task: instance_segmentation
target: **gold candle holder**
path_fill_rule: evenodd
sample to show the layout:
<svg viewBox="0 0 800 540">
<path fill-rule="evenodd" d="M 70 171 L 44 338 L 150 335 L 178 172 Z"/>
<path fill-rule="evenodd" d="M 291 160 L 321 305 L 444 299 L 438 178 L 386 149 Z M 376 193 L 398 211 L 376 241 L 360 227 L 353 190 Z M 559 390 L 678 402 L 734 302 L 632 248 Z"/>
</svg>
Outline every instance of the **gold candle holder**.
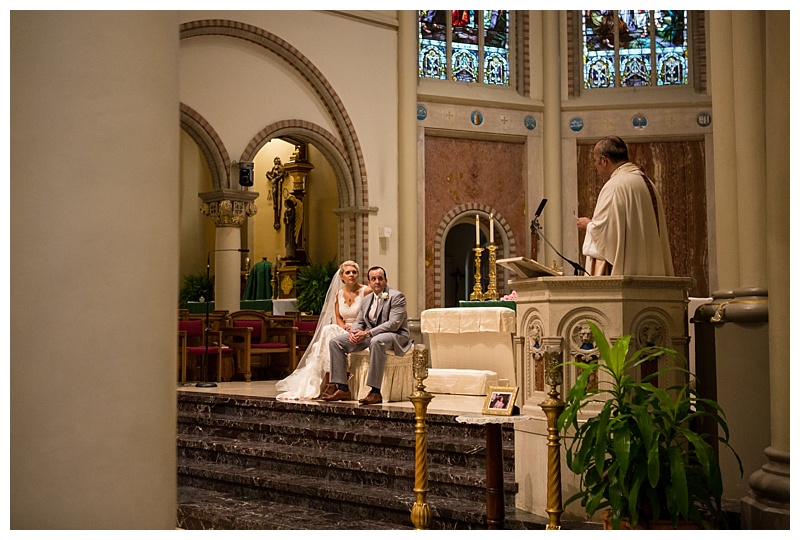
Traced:
<svg viewBox="0 0 800 540">
<path fill-rule="evenodd" d="M 550 386 L 549 398 L 539 404 L 547 418 L 548 433 L 547 442 L 548 451 L 547 492 L 547 505 L 546 510 L 550 518 L 545 530 L 556 530 L 561 529 L 560 518 L 563 512 L 560 449 L 561 441 L 557 426 L 557 420 L 565 407 L 564 401 L 560 399 L 558 387 L 563 383 L 562 352 L 561 338 L 543 338 L 542 347 L 544 351 L 546 376 L 545 383 Z"/>
<path fill-rule="evenodd" d="M 427 407 L 434 395 L 425 391 L 424 380 L 428 375 L 428 351 L 425 345 L 418 344 L 414 346 L 412 360 L 413 377 L 417 380 L 416 390 L 408 397 L 415 407 L 415 436 L 416 440 L 415 457 L 415 485 L 414 490 L 416 498 L 411 511 L 411 520 L 417 530 L 429 529 L 432 519 L 432 511 L 427 501 L 427 495 L 429 491 L 428 478 L 427 425 L 426 427 Z"/>
<path fill-rule="evenodd" d="M 489 251 L 489 281 L 486 292 L 483 296 L 483 300 L 498 300 L 498 295 L 496 284 L 497 277 L 496 270 L 496 252 L 497 248 L 495 244 L 492 243 L 486 247 Z"/>
<path fill-rule="evenodd" d="M 481 301 L 485 298 L 482 292 L 481 281 L 482 276 L 481 273 L 481 255 L 484 248 L 476 247 L 472 249 L 475 253 L 475 272 L 474 276 L 475 282 L 472 293 L 470 295 L 470 300 L 475 301 Z"/>
</svg>

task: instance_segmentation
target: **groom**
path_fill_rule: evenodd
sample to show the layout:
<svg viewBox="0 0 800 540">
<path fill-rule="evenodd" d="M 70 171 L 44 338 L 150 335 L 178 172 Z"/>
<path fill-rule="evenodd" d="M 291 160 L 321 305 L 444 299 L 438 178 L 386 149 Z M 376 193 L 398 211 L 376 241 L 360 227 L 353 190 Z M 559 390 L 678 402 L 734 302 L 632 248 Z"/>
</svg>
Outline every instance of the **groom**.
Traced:
<svg viewBox="0 0 800 540">
<path fill-rule="evenodd" d="M 406 300 L 402 292 L 388 288 L 385 271 L 382 267 L 376 266 L 369 269 L 368 275 L 370 288 L 374 292 L 364 298 L 359 316 L 351 326 L 349 333 L 337 336 L 331 339 L 329 345 L 331 368 L 330 382 L 337 385 L 337 390 L 330 396 L 322 398 L 326 401 L 345 401 L 353 399 L 347 381 L 347 353 L 370 349 L 370 366 L 366 383 L 371 389 L 370 393 L 358 402 L 366 406 L 383 402 L 380 390 L 385 369 L 387 348 L 392 348 L 397 356 L 402 356 L 411 348 L 412 344 L 407 324 Z"/>
</svg>

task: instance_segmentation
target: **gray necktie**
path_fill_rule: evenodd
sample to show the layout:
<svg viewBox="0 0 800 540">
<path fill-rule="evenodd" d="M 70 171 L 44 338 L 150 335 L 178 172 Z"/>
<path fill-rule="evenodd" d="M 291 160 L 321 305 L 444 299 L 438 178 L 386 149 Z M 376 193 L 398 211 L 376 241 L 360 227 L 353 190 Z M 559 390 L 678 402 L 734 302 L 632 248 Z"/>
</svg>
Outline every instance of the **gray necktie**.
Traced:
<svg viewBox="0 0 800 540">
<path fill-rule="evenodd" d="M 371 308 L 370 320 L 374 323 L 377 322 L 378 315 L 380 311 L 381 303 L 381 299 L 378 297 L 376 297 Z"/>
</svg>

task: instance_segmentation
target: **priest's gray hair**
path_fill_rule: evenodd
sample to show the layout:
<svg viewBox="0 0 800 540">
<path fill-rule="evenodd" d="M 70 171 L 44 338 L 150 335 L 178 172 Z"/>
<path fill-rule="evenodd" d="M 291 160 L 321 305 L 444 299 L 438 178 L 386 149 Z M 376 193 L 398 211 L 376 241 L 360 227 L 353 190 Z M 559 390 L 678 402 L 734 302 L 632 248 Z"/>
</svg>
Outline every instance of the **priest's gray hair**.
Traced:
<svg viewBox="0 0 800 540">
<path fill-rule="evenodd" d="M 607 157 L 612 163 L 626 162 L 629 161 L 628 150 L 626 143 L 619 136 L 609 136 L 600 140 L 596 145 L 596 150 L 599 155 Z"/>
</svg>

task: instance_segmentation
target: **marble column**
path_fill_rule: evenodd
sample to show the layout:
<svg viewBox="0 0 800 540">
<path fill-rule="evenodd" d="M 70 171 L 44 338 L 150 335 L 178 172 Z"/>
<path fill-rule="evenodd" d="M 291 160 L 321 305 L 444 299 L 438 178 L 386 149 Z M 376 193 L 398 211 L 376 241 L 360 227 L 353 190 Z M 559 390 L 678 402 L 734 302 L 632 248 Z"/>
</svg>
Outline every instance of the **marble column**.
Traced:
<svg viewBox="0 0 800 540">
<path fill-rule="evenodd" d="M 733 35 L 730 11 L 715 10 L 709 12 L 709 60 L 713 113 L 714 171 L 714 184 L 716 230 L 725 233 L 716 235 L 718 285 L 721 290 L 731 290 L 739 286 L 739 245 L 738 222 L 735 115 L 733 66 L 734 62 L 732 45 Z"/>
<path fill-rule="evenodd" d="M 771 443 L 764 451 L 765 459 L 760 469 L 749 476 L 750 493 L 742 499 L 742 519 L 744 527 L 752 529 L 789 529 L 790 521 L 790 409 L 786 406 L 790 401 L 790 357 L 789 353 L 790 319 L 790 291 L 787 273 L 790 266 L 790 198 L 789 194 L 790 132 L 788 109 L 790 101 L 789 71 L 786 67 L 786 61 L 790 56 L 790 19 L 788 11 L 767 11 L 766 15 L 765 34 L 765 59 L 766 125 L 770 126 L 766 133 L 766 220 L 767 280 L 769 291 L 769 354 L 770 424 Z"/>
<path fill-rule="evenodd" d="M 543 125 L 543 155 L 544 190 L 543 197 L 548 199 L 547 208 L 542 217 L 544 233 L 552 245 L 560 250 L 563 243 L 562 196 L 561 142 L 561 115 L 560 32 L 559 11 L 543 11 L 542 17 L 543 41 L 543 100 L 544 104 Z M 559 264 L 564 264 L 546 242 L 538 241 L 538 248 L 546 254 L 540 261 L 547 266 L 551 265 L 553 260 L 559 260 Z M 532 217 L 535 207 L 528 210 Z"/>
<path fill-rule="evenodd" d="M 765 399 L 769 406 L 760 407 L 761 419 L 769 424 L 767 447 L 759 446 L 766 460 L 760 468 L 750 458 L 745 465 L 745 476 L 750 489 L 742 499 L 742 527 L 757 529 L 783 529 L 789 526 L 789 391 L 789 286 L 787 275 L 789 264 L 789 78 L 785 59 L 789 57 L 788 12 L 742 11 L 710 11 L 710 58 L 714 132 L 716 214 L 717 252 L 720 291 L 714 297 L 733 289 L 733 305 L 748 306 L 752 301 L 737 294 L 750 289 L 768 292 L 768 323 L 763 319 L 764 345 L 758 353 L 742 354 L 748 344 L 748 332 L 754 329 L 752 321 L 737 320 L 734 310 L 721 320 L 729 329 L 722 327 L 716 332 L 716 363 L 724 368 L 717 379 L 718 390 L 735 396 L 748 391 L 755 393 L 746 405 L 752 407 L 756 397 Z M 757 392 L 751 380 L 736 392 L 725 373 L 743 369 L 769 381 L 767 386 Z M 732 431 L 732 443 L 752 446 L 751 432 Z"/>
<path fill-rule="evenodd" d="M 243 255 L 237 251 L 241 248 L 240 228 L 245 222 L 247 218 L 253 216 L 257 211 L 254 201 L 258 196 L 257 192 L 223 188 L 219 190 L 199 194 L 203 202 L 200 209 L 201 213 L 210 217 L 216 226 L 215 247 L 210 255 L 215 285 L 215 310 L 239 311 L 240 307 L 240 285 Z"/>
<path fill-rule="evenodd" d="M 176 499 L 176 403 L 177 307 L 179 276 L 179 144 L 178 17 L 175 11 L 11 11 L 10 16 L 10 330 L 12 346 L 10 360 L 9 519 L 10 529 L 111 530 L 175 529 Z"/>
<path fill-rule="evenodd" d="M 417 11 L 399 9 L 398 14 L 398 181 L 398 228 L 397 235 L 399 262 L 398 289 L 404 292 L 407 302 L 408 315 L 410 319 L 418 319 L 420 312 L 419 306 L 424 304 L 424 288 L 419 279 L 425 275 L 423 245 L 424 247 L 424 231 L 421 225 L 423 221 L 419 215 L 419 209 L 423 208 L 422 189 L 417 177 L 417 122 L 416 118 L 417 58 Z"/>
<path fill-rule="evenodd" d="M 763 62 L 765 35 L 763 31 L 764 11 L 733 11 L 731 19 L 732 29 L 732 55 L 735 60 L 733 64 L 735 120 L 735 145 L 739 233 L 739 259 L 740 287 L 766 287 L 766 282 L 766 209 L 766 127 L 765 123 L 764 68 Z"/>
</svg>

